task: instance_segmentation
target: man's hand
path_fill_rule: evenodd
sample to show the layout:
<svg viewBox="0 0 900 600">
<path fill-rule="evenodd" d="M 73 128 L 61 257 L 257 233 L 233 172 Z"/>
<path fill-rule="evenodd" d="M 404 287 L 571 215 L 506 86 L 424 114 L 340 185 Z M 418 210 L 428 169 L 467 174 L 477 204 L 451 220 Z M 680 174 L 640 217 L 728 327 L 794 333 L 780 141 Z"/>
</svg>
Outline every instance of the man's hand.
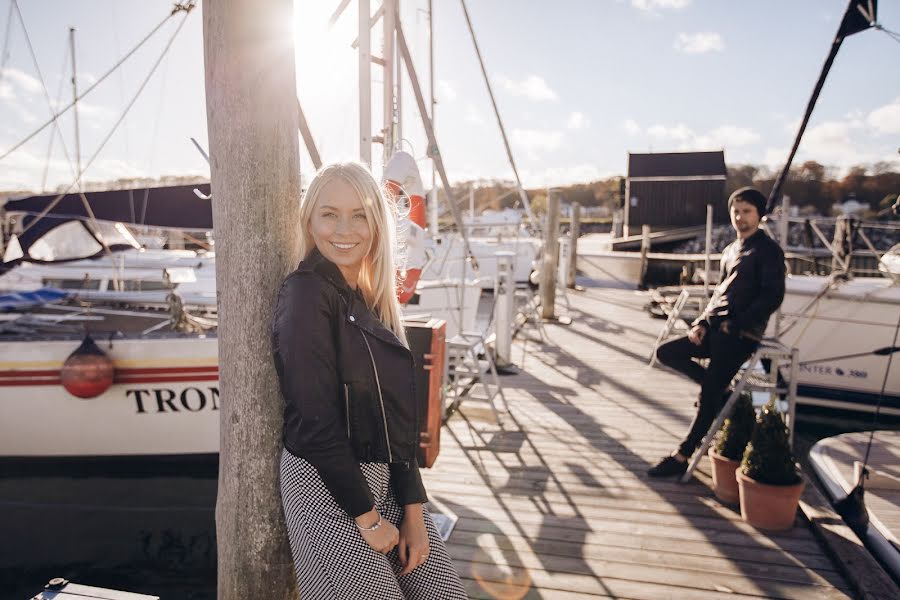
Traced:
<svg viewBox="0 0 900 600">
<path fill-rule="evenodd" d="M 374 508 L 372 510 L 360 516 L 355 519 L 358 526 L 365 528 L 371 527 L 380 520 L 381 524 L 375 530 L 359 530 L 363 538 L 376 552 L 386 554 L 392 550 L 397 544 L 399 540 L 399 531 L 389 520 L 381 517 Z"/>
<path fill-rule="evenodd" d="M 404 516 L 400 528 L 400 534 L 398 548 L 398 555 L 403 568 L 399 576 L 408 574 L 427 560 L 430 551 L 427 531 L 425 525 L 421 504 L 409 504 L 404 506 Z"/>
<path fill-rule="evenodd" d="M 704 338 L 707 332 L 706 327 L 702 325 L 696 325 L 689 331 L 688 338 L 690 342 L 697 346 L 701 345 Z"/>
<path fill-rule="evenodd" d="M 719 326 L 719 331 L 724 334 L 726 335 L 730 335 L 731 333 L 731 329 L 730 322 L 726 320 L 726 321 L 721 322 Z"/>
</svg>

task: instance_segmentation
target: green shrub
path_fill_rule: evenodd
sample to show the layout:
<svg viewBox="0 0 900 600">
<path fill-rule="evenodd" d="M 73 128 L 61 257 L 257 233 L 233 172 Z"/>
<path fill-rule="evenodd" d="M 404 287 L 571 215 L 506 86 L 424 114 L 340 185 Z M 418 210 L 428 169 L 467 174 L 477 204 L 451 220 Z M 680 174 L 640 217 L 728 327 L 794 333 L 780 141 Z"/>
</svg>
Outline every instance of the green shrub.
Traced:
<svg viewBox="0 0 900 600">
<path fill-rule="evenodd" d="M 763 408 L 756 422 L 750 441 L 746 447 L 741 465 L 741 472 L 746 476 L 760 483 L 772 485 L 791 485 L 799 482 L 799 469 L 793 458 L 789 442 L 787 429 L 781 415 L 770 400 Z"/>
<path fill-rule="evenodd" d="M 748 392 L 743 392 L 737 400 L 731 417 L 726 419 L 717 436 L 715 450 L 719 455 L 734 461 L 741 461 L 745 448 L 751 437 L 754 427 L 756 417 L 752 402 L 752 395 Z"/>
</svg>

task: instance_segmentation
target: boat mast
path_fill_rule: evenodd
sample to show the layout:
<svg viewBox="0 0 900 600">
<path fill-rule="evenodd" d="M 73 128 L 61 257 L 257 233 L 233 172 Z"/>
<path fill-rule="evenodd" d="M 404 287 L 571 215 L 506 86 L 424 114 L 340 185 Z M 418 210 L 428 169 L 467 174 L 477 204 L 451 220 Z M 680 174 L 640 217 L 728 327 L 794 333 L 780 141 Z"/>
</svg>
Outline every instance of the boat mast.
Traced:
<svg viewBox="0 0 900 600">
<path fill-rule="evenodd" d="M 383 47 L 382 51 L 383 81 L 383 125 L 382 134 L 383 156 L 383 166 L 387 164 L 394 150 L 394 103 L 395 99 L 394 88 L 395 84 L 394 59 L 395 48 L 394 39 L 394 25 L 395 15 L 398 8 L 396 0 L 383 0 L 382 6 L 383 10 L 382 22 L 383 26 Z"/>
<path fill-rule="evenodd" d="M 430 114 L 432 125 L 434 127 L 435 117 L 435 108 L 436 104 L 434 90 L 434 38 L 433 15 L 433 0 L 428 0 L 428 7 L 429 33 L 429 81 L 430 103 Z M 429 229 L 431 234 L 435 239 L 438 235 L 438 200 L 436 182 L 436 168 L 433 153 L 429 150 L 428 154 L 431 158 L 431 197 L 429 200 Z"/>
<path fill-rule="evenodd" d="M 358 83 L 359 105 L 360 157 L 361 162 L 371 168 L 371 146 L 372 142 L 371 127 L 371 61 L 370 28 L 370 0 L 359 0 L 358 5 Z"/>
<path fill-rule="evenodd" d="M 82 173 L 81 160 L 80 137 L 79 124 L 78 107 L 77 71 L 76 66 L 75 41 L 75 28 L 71 26 L 69 30 L 70 36 L 70 47 L 72 75 L 71 79 L 73 95 L 73 110 L 74 122 L 75 142 L 76 164 L 77 168 L 76 173 L 76 182 L 80 190 Z"/>
</svg>

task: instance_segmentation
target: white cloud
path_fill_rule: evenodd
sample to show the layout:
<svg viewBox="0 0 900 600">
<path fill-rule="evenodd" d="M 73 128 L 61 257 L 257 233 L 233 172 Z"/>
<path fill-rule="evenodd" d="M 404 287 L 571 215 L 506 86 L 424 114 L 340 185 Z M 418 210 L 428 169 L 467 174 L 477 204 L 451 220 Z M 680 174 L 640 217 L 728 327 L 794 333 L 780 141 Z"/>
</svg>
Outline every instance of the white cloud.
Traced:
<svg viewBox="0 0 900 600">
<path fill-rule="evenodd" d="M 0 75 L 0 80 L 9 81 L 12 85 L 28 95 L 35 95 L 42 92 L 43 87 L 38 79 L 24 72 L 14 68 L 5 67 Z"/>
<path fill-rule="evenodd" d="M 734 148 L 752 145 L 761 141 L 761 136 L 752 129 L 729 124 L 721 125 L 704 133 L 698 133 L 682 123 L 669 126 L 658 124 L 646 128 L 646 135 L 661 141 L 670 141 L 678 151 L 705 150 L 720 148 Z M 639 135 L 641 131 L 637 124 L 630 119 L 626 121 L 626 127 L 631 135 Z"/>
<path fill-rule="evenodd" d="M 879 133 L 900 132 L 900 98 L 896 102 L 873 110 L 866 119 L 860 111 L 853 111 L 844 118 L 822 122 L 808 128 L 804 136 L 794 161 L 795 165 L 807 160 L 814 160 L 828 166 L 833 166 L 843 173 L 850 167 L 857 165 L 884 161 L 900 167 L 900 161 L 897 157 L 895 139 L 891 137 L 881 143 L 875 140 Z M 775 168 L 781 168 L 788 155 L 788 147 L 768 147 L 764 155 L 764 162 Z M 796 126 L 791 129 L 792 138 L 796 130 Z"/>
<path fill-rule="evenodd" d="M 679 51 L 688 54 L 702 54 L 710 52 L 720 52 L 724 50 L 724 42 L 720 34 L 715 32 L 702 32 L 691 34 L 683 33 L 679 33 L 674 43 L 674 48 Z"/>
<path fill-rule="evenodd" d="M 900 133 L 900 96 L 891 103 L 874 110 L 868 115 L 867 121 L 868 125 L 874 128 L 876 135 L 883 134 L 896 134 Z"/>
<path fill-rule="evenodd" d="M 655 13 L 659 9 L 664 9 L 679 10 L 688 6 L 691 2 L 691 0 L 630 0 L 633 7 L 639 10 L 650 13 Z"/>
<path fill-rule="evenodd" d="M 521 81 L 517 81 L 504 77 L 500 77 L 500 83 L 506 90 L 515 95 L 520 96 L 524 96 L 536 101 L 553 101 L 558 100 L 558 96 L 555 91 L 551 89 L 541 76 L 534 75 L 530 75 Z"/>
<path fill-rule="evenodd" d="M 515 146 L 525 151 L 529 159 L 535 159 L 539 158 L 541 152 L 555 151 L 560 148 L 563 137 L 561 131 L 551 130 L 514 129 L 511 136 Z"/>
<path fill-rule="evenodd" d="M 613 172 L 602 171 L 593 163 L 583 163 L 567 166 L 548 167 L 541 169 L 523 169 L 521 173 L 524 186 L 531 188 L 545 187 L 578 183 L 585 183 L 600 180 L 612 176 Z"/>
<path fill-rule="evenodd" d="M 590 121 L 586 118 L 584 114 L 578 111 L 575 111 L 570 114 L 566 125 L 568 129 L 582 129 L 587 127 L 590 125 Z"/>
<path fill-rule="evenodd" d="M 649 126 L 647 130 L 647 134 L 652 137 L 663 139 L 668 139 L 678 141 L 686 141 L 695 135 L 685 124 L 678 124 L 673 126 L 657 125 Z"/>
<path fill-rule="evenodd" d="M 483 114 L 471 103 L 467 103 L 466 108 L 465 120 L 468 122 L 480 125 L 486 124 L 486 120 Z"/>
<path fill-rule="evenodd" d="M 641 132 L 641 128 L 638 123 L 634 120 L 629 118 L 624 121 L 623 126 L 628 135 L 633 136 L 637 135 Z"/>
<path fill-rule="evenodd" d="M 761 141 L 761 136 L 752 129 L 730 125 L 723 125 L 715 129 L 704 135 L 694 137 L 693 144 L 699 148 L 737 147 L 751 145 Z"/>
<path fill-rule="evenodd" d="M 440 101 L 447 102 L 453 102 L 457 99 L 458 95 L 451 83 L 446 80 L 439 80 L 437 86 L 437 96 Z"/>
<path fill-rule="evenodd" d="M 111 108 L 83 101 L 78 101 L 78 109 L 79 119 L 86 121 L 93 126 L 97 127 L 102 123 L 106 121 L 110 121 L 119 114 Z"/>
</svg>

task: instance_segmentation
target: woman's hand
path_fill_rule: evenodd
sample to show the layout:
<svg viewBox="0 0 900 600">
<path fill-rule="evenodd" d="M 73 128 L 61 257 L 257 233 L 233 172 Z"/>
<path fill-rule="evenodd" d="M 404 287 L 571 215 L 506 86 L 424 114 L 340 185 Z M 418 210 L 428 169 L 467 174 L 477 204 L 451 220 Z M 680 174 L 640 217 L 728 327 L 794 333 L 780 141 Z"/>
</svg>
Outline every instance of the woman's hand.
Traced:
<svg viewBox="0 0 900 600">
<path fill-rule="evenodd" d="M 400 563 L 404 566 L 399 576 L 408 574 L 427 560 L 429 552 L 428 536 L 424 521 L 422 504 L 410 504 L 404 506 L 404 516 L 400 528 L 399 537 L 398 552 Z"/>
<path fill-rule="evenodd" d="M 368 512 L 356 517 L 355 521 L 364 540 L 377 552 L 386 554 L 392 550 L 398 543 L 399 537 L 399 533 L 396 527 L 387 519 L 382 518 L 374 508 Z M 366 530 L 374 525 L 380 521 L 380 525 L 375 530 Z"/>
</svg>

